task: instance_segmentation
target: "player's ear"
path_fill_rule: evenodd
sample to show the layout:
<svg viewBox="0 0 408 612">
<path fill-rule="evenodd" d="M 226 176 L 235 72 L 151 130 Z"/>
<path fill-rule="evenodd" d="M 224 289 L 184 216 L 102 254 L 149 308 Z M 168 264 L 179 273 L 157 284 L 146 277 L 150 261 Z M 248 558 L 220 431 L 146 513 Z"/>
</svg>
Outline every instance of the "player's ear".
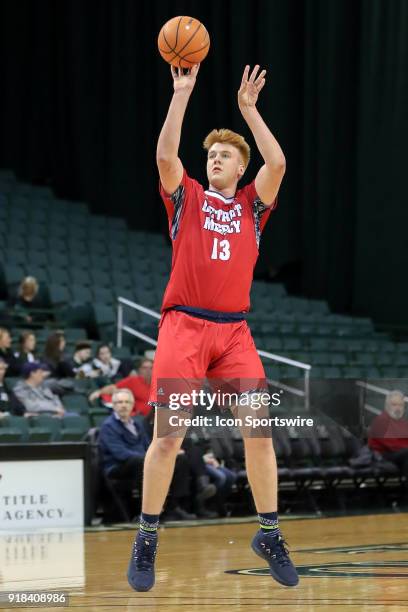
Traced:
<svg viewBox="0 0 408 612">
<path fill-rule="evenodd" d="M 244 164 L 240 164 L 238 167 L 238 178 L 240 179 L 243 175 L 245 171 L 245 167 Z"/>
</svg>

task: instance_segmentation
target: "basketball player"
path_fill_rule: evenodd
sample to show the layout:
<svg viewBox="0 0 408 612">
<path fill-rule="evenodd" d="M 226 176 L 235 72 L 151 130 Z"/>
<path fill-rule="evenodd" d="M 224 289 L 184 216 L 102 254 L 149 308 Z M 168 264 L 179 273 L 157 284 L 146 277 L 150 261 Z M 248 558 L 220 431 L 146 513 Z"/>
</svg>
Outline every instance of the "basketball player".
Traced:
<svg viewBox="0 0 408 612">
<path fill-rule="evenodd" d="M 161 380 L 233 379 L 260 381 L 256 388 L 265 388 L 265 373 L 245 319 L 249 306 L 249 296 L 261 233 L 270 214 L 276 204 L 276 198 L 285 170 L 285 158 L 277 141 L 263 120 L 256 107 L 258 96 L 264 85 L 266 71 L 245 67 L 238 95 L 239 108 L 252 133 L 264 163 L 253 182 L 239 189 L 238 184 L 249 162 L 250 150 L 243 137 L 229 130 L 214 130 L 206 137 L 208 190 L 189 177 L 178 156 L 183 117 L 200 68 L 197 64 L 186 74 L 172 66 L 174 93 L 157 145 L 157 161 L 160 178 L 160 192 L 168 214 L 170 235 L 173 243 L 173 256 L 171 276 L 164 295 L 157 348 L 153 369 L 150 402 L 156 406 L 154 437 L 145 458 L 142 512 L 139 531 L 133 546 L 128 572 L 128 582 L 136 591 L 149 591 L 155 583 L 154 567 L 159 519 L 172 477 L 175 461 L 185 430 L 178 437 L 159 435 L 158 430 L 158 414 L 167 408 L 160 402 Z M 252 549 L 269 564 L 271 575 L 282 585 L 295 586 L 298 582 L 298 575 L 291 561 L 278 525 L 277 506 L 277 466 L 271 437 L 244 437 L 247 474 L 259 517 L 260 527 L 252 542 Z M 252 387 L 241 391 L 254 391 Z"/>
</svg>

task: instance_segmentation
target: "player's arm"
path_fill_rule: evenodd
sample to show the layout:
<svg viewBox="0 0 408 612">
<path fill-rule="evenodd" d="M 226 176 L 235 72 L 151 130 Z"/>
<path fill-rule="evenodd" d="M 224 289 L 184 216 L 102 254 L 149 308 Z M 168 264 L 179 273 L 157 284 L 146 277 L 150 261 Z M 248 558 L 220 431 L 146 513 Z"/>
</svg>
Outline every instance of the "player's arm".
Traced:
<svg viewBox="0 0 408 612">
<path fill-rule="evenodd" d="M 181 161 L 178 156 L 182 125 L 188 102 L 196 81 L 196 77 L 200 66 L 195 64 L 187 74 L 184 74 L 182 69 L 171 66 L 171 70 L 173 78 L 174 92 L 169 108 L 167 116 L 159 136 L 157 147 L 156 157 L 161 183 L 165 191 L 170 194 L 174 193 L 182 181 L 183 173 L 183 166 Z"/>
<path fill-rule="evenodd" d="M 257 77 L 259 67 L 257 64 L 249 77 L 249 66 L 245 67 L 240 88 L 238 92 L 238 104 L 241 112 L 253 135 L 258 149 L 264 160 L 264 164 L 259 171 L 255 180 L 255 187 L 258 195 L 265 205 L 271 205 L 274 201 L 278 192 L 285 170 L 286 163 L 285 157 L 279 144 L 262 118 L 256 107 L 258 96 L 265 83 L 265 78 L 266 70 L 262 70 Z"/>
</svg>

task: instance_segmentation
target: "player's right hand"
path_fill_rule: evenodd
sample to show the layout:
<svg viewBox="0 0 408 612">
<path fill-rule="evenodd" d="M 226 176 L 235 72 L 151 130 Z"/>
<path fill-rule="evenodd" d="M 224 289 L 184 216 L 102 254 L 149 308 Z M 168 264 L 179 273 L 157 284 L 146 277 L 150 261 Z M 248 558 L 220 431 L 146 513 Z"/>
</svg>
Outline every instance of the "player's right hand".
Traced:
<svg viewBox="0 0 408 612">
<path fill-rule="evenodd" d="M 171 65 L 171 72 L 173 79 L 174 92 L 185 91 L 192 91 L 195 85 L 196 79 L 200 66 L 200 64 L 196 64 L 184 74 L 184 72 L 182 68 L 175 67 Z"/>
</svg>

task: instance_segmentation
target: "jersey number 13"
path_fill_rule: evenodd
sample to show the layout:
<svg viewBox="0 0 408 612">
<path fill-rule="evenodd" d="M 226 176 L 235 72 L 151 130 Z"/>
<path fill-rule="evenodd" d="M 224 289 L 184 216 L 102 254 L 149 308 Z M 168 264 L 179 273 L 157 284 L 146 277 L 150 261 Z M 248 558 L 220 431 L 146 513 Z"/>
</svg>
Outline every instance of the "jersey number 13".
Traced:
<svg viewBox="0 0 408 612">
<path fill-rule="evenodd" d="M 230 244 L 228 240 L 220 240 L 214 237 L 211 259 L 215 260 L 217 259 L 224 260 L 228 260 L 230 257 Z"/>
</svg>

